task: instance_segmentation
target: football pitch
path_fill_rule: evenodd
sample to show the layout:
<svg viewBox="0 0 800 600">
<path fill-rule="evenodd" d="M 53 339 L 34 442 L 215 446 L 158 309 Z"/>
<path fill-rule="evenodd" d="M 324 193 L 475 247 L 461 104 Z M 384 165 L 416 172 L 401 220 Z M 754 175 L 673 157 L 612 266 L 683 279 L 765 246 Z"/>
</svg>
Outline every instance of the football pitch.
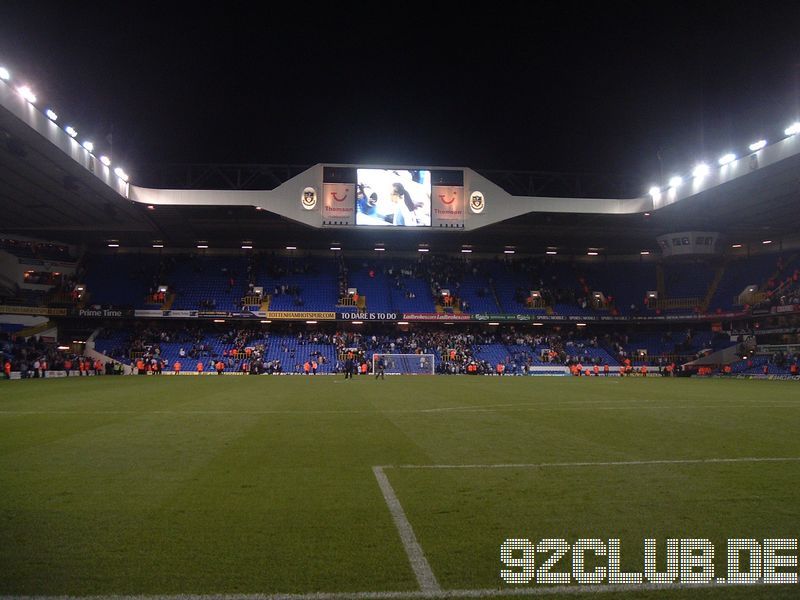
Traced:
<svg viewBox="0 0 800 600">
<path fill-rule="evenodd" d="M 164 377 L 109 377 L 0 382 L 0 596 L 297 595 L 298 599 L 496 597 L 598 595 L 603 598 L 797 598 L 800 585 L 666 585 L 662 588 L 608 583 L 610 540 L 620 540 L 620 571 L 644 572 L 644 539 L 656 540 L 658 572 L 667 572 L 667 540 L 706 539 L 714 548 L 714 577 L 726 576 L 728 539 L 796 539 L 800 536 L 800 384 L 786 381 L 585 378 L 403 377 L 341 379 L 337 377 Z M 509 564 L 501 562 L 501 547 L 507 539 L 530 540 L 538 574 L 525 583 L 507 583 L 501 572 L 523 573 L 518 549 Z M 548 569 L 571 583 L 551 586 L 546 581 L 544 540 L 563 540 L 571 549 Z M 599 540 L 585 556 L 585 572 L 600 574 L 598 585 L 576 583 L 576 540 Z M 790 565 L 776 570 L 798 574 L 796 549 L 781 551 Z"/>
</svg>

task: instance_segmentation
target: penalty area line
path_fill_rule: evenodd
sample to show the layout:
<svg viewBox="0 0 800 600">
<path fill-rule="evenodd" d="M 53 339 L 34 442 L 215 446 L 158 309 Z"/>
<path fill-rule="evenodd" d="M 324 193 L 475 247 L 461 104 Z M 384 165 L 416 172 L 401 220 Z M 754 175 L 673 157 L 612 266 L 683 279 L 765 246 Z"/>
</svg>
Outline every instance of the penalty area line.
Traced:
<svg viewBox="0 0 800 600">
<path fill-rule="evenodd" d="M 441 593 L 441 588 L 414 533 L 413 529 L 382 467 L 375 465 L 372 469 L 383 496 L 399 534 L 408 558 L 422 592 Z"/>
<path fill-rule="evenodd" d="M 384 465 L 372 468 L 379 469 L 490 469 L 560 468 L 603 466 L 613 467 L 618 466 L 667 465 L 696 464 L 782 462 L 800 462 L 800 457 L 741 457 L 737 458 L 680 459 L 590 462 L 521 463 L 493 464 L 419 464 Z"/>
</svg>

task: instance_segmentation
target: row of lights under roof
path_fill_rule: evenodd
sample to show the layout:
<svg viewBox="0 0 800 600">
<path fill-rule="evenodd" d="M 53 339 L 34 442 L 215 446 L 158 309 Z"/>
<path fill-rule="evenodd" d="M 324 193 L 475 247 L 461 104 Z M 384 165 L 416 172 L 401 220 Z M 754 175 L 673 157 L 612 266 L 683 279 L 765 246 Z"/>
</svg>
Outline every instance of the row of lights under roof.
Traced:
<svg viewBox="0 0 800 600">
<path fill-rule="evenodd" d="M 696 179 L 702 179 L 710 174 L 712 168 L 706 163 L 699 163 L 692 169 L 692 177 Z M 719 158 L 717 163 L 721 169 L 738 159 L 736 154 L 729 152 Z M 752 143 L 748 147 L 750 154 L 758 152 L 767 146 L 768 142 L 764 138 Z M 800 134 L 800 121 L 794 123 L 784 130 L 784 136 L 789 137 Z M 669 179 L 668 185 L 668 189 L 675 190 L 683 184 L 683 177 L 676 175 Z M 657 186 L 652 186 L 649 191 L 650 196 L 655 200 L 659 200 L 663 189 Z"/>
<path fill-rule="evenodd" d="M 252 241 L 243 241 L 241 245 L 241 249 L 250 250 L 254 248 Z M 209 242 L 201 241 L 196 244 L 196 249 L 209 249 Z M 589 248 L 587 252 L 587 256 L 598 256 L 600 248 Z M 110 248 L 118 248 L 120 245 L 118 240 L 108 240 L 107 246 Z M 545 253 L 548 255 L 557 255 L 559 251 L 554 247 L 548 247 Z M 152 247 L 160 249 L 165 247 L 163 241 L 157 240 L 152 243 Z M 420 245 L 417 250 L 421 253 L 427 253 L 431 249 L 426 245 Z M 462 253 L 472 253 L 472 246 L 464 246 L 461 250 Z M 342 251 L 341 245 L 330 245 L 330 251 Z M 516 252 L 514 248 L 506 247 L 504 254 L 512 255 Z M 381 252 L 386 250 L 385 246 L 381 245 L 376 245 L 373 250 Z M 284 248 L 289 251 L 297 250 L 297 246 L 288 245 Z M 639 253 L 644 256 L 651 253 L 647 250 L 643 250 Z M 772 240 L 765 240 L 763 244 L 769 244 Z M 741 244 L 734 244 L 734 248 L 741 247 Z"/>
<path fill-rule="evenodd" d="M 408 321 L 397 321 L 395 325 L 402 326 L 410 325 Z M 364 324 L 364 321 L 358 320 L 354 320 L 350 322 L 355 325 L 360 325 Z M 270 324 L 274 321 L 267 319 L 265 320 L 260 320 L 260 324 Z M 227 319 L 214 319 L 213 323 L 225 323 Z M 317 324 L 318 320 L 306 320 L 305 324 Z M 488 322 L 487 325 L 492 326 L 499 326 L 501 322 Z M 587 327 L 586 323 L 579 322 L 575 324 L 578 327 Z M 541 322 L 533 322 L 532 326 L 542 326 L 545 324 Z M 454 322 L 446 322 L 442 325 L 454 325 Z M 77 341 L 73 341 L 73 343 L 78 343 L 82 344 L 86 342 Z"/>
<path fill-rule="evenodd" d="M 250 250 L 254 247 L 252 242 L 248 241 L 243 241 L 240 249 Z M 599 248 L 589 248 L 586 254 L 589 256 L 599 256 Z M 108 248 L 118 248 L 120 245 L 118 240 L 109 240 L 107 244 Z M 153 241 L 152 248 L 160 249 L 166 247 L 162 241 Z M 547 255 L 558 255 L 557 249 L 549 246 L 545 253 Z M 200 242 L 195 247 L 199 249 L 208 249 L 209 245 L 205 242 Z M 329 250 L 336 251 L 342 251 L 341 245 L 332 245 Z M 424 253 L 429 252 L 429 248 L 425 246 L 420 246 L 417 251 Z M 735 243 L 730 246 L 734 249 L 739 249 L 743 247 L 743 243 Z M 639 255 L 646 256 L 651 255 L 649 250 L 642 250 Z M 462 248 L 461 253 L 472 253 L 472 248 Z M 505 249 L 504 254 L 515 254 L 515 250 L 511 249 Z M 760 243 L 764 245 L 772 244 L 774 240 L 764 240 Z M 286 246 L 285 249 L 290 251 L 297 250 L 297 246 Z M 376 246 L 374 251 L 385 251 L 385 247 L 381 246 Z"/>
<path fill-rule="evenodd" d="M 241 245 L 241 249 L 252 250 L 254 246 L 252 241 L 243 241 Z M 119 240 L 108 240 L 106 245 L 110 248 L 116 248 L 120 247 Z M 207 241 L 199 241 L 196 245 L 196 249 L 207 249 L 210 247 Z M 164 241 L 156 240 L 152 244 L 152 248 L 161 249 L 165 247 Z M 286 246 L 286 250 L 296 250 L 297 246 Z M 342 248 L 337 248 L 331 247 L 332 250 L 339 250 Z"/>
<path fill-rule="evenodd" d="M 31 105 L 35 106 L 38 99 L 36 95 L 28 85 L 22 85 L 16 88 L 18 94 Z M 124 182 L 128 182 L 129 177 L 125 171 L 120 167 L 116 167 L 113 172 L 118 178 Z M 52 108 L 48 108 L 43 112 L 47 118 L 55 124 L 58 120 L 58 115 Z M 88 140 L 84 140 L 81 145 L 90 155 L 94 156 L 94 143 Z M 7 81 L 11 81 L 11 75 L 7 68 L 0 66 L 0 80 Z M 70 125 L 64 126 L 64 131 L 73 139 L 77 138 L 78 134 L 77 130 Z M 112 163 L 109 157 L 102 155 L 99 158 L 100 162 L 107 167 L 112 168 Z"/>
<path fill-rule="evenodd" d="M 408 321 L 397 321 L 395 325 L 402 326 L 410 325 Z M 261 324 L 270 324 L 274 321 L 270 319 L 259 320 Z M 362 325 L 365 321 L 357 320 L 353 320 L 351 323 L 355 325 Z M 213 323 L 225 323 L 227 319 L 213 319 Z M 318 320 L 306 320 L 305 324 L 317 324 Z M 488 326 L 499 326 L 500 322 L 488 322 Z M 78 340 L 73 340 L 72 344 L 85 344 L 86 342 Z M 541 322 L 533 322 L 532 326 L 542 326 L 545 324 Z M 585 327 L 587 323 L 576 323 L 576 327 Z M 447 322 L 443 325 L 454 325 L 454 322 Z M 66 347 L 59 347 L 59 349 L 69 349 Z"/>
<path fill-rule="evenodd" d="M 731 245 L 731 248 L 735 249 L 739 249 L 744 247 L 744 244 L 740 243 L 735 243 Z M 765 239 L 767 240 L 762 240 L 761 244 L 764 245 L 769 245 L 773 243 L 773 240 L 769 239 Z"/>
</svg>

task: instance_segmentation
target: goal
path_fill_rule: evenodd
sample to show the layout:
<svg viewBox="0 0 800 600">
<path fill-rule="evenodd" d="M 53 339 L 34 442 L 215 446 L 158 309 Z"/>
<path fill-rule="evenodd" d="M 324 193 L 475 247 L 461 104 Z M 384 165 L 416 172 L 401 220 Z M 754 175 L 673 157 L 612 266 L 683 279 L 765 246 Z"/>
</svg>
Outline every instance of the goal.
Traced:
<svg viewBox="0 0 800 600">
<path fill-rule="evenodd" d="M 383 356 L 385 374 L 426 375 L 432 375 L 435 371 L 435 355 L 431 354 L 373 354 L 372 369 L 373 374 L 377 372 L 377 366 L 379 358 Z"/>
</svg>

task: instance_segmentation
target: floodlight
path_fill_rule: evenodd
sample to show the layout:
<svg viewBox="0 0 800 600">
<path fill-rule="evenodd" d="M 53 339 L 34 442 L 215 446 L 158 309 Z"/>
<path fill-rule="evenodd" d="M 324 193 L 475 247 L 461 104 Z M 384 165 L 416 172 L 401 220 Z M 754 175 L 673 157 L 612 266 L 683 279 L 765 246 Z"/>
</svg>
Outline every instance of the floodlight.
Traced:
<svg viewBox="0 0 800 600">
<path fill-rule="evenodd" d="M 36 96 L 28 86 L 22 86 L 17 89 L 18 93 L 27 101 L 34 105 L 37 100 Z"/>
<path fill-rule="evenodd" d="M 704 163 L 698 163 L 694 168 L 692 173 L 694 178 L 702 178 L 708 175 L 710 171 L 710 169 L 708 165 Z"/>
<path fill-rule="evenodd" d="M 790 136 L 800 133 L 800 122 L 795 122 L 787 128 L 784 132 L 785 135 Z"/>
</svg>

